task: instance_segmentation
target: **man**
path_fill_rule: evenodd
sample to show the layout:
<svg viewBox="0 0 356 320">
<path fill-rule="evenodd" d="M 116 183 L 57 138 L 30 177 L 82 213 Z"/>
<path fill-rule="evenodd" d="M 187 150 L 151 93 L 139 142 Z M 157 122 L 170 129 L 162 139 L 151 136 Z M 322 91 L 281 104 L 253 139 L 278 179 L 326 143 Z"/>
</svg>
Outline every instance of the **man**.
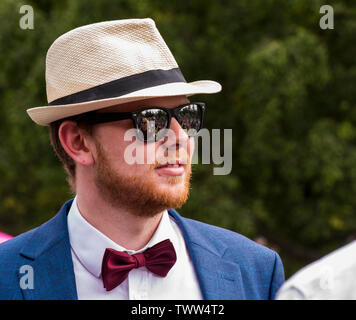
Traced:
<svg viewBox="0 0 356 320">
<path fill-rule="evenodd" d="M 277 299 L 282 300 L 356 300 L 355 274 L 356 266 L 355 256 L 356 252 L 356 241 L 353 241 L 348 244 L 330 253 L 300 270 L 287 281 L 283 285 L 278 292 Z"/>
<path fill-rule="evenodd" d="M 55 217 L 41 226 L 17 237 L 0 246 L 0 298 L 5 299 L 273 299 L 284 278 L 282 263 L 276 253 L 236 233 L 182 217 L 173 209 L 182 206 L 188 197 L 194 139 L 190 137 L 200 129 L 205 107 L 204 103 L 190 102 L 187 97 L 200 93 L 212 94 L 221 91 L 221 86 L 213 81 L 186 82 L 175 60 L 151 19 L 129 19 L 92 24 L 75 29 L 59 37 L 48 50 L 46 61 L 46 78 L 48 106 L 29 109 L 28 114 L 37 124 L 50 126 L 51 141 L 68 174 L 68 180 L 76 195 L 74 199 L 66 202 Z"/>
</svg>

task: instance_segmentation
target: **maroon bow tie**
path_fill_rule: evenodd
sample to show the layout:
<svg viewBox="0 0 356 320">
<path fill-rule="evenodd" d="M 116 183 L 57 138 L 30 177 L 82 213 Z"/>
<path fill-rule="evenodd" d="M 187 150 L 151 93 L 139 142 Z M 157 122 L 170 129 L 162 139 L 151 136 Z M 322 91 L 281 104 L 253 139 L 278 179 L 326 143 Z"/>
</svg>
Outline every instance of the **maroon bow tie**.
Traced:
<svg viewBox="0 0 356 320">
<path fill-rule="evenodd" d="M 144 252 L 131 255 L 125 252 L 120 252 L 110 248 L 106 248 L 102 263 L 102 275 L 104 287 L 108 291 L 112 290 L 126 279 L 130 271 L 134 268 L 138 268 L 144 266 L 153 273 L 162 277 L 165 277 L 176 261 L 176 254 L 173 245 L 169 239 L 167 239 L 158 243 L 152 247 L 145 250 Z"/>
</svg>

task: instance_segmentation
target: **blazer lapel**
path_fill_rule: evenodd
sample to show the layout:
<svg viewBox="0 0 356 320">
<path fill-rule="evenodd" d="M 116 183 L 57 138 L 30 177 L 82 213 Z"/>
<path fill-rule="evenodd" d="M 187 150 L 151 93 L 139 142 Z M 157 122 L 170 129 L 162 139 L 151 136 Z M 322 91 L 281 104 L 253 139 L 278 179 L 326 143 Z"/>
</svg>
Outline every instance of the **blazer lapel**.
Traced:
<svg viewBox="0 0 356 320">
<path fill-rule="evenodd" d="M 208 238 L 210 236 L 197 231 L 191 220 L 183 218 L 174 210 L 168 210 L 169 214 L 175 219 L 181 229 L 197 275 L 200 286 L 204 299 L 209 300 L 238 300 L 245 299 L 243 284 L 239 265 L 235 263 L 225 260 L 223 256 L 228 246 L 216 240 L 212 240 Z"/>
<path fill-rule="evenodd" d="M 67 214 L 71 205 L 72 199 L 64 204 L 56 216 L 38 228 L 33 231 L 33 235 L 31 239 L 22 249 L 20 253 L 22 259 L 21 264 L 32 266 L 33 278 L 33 288 L 22 288 L 24 299 L 44 299 L 48 300 L 52 299 L 56 300 L 73 299 L 77 299 L 74 270 L 71 255 L 67 224 Z M 25 275 L 18 273 L 19 281 Z"/>
</svg>

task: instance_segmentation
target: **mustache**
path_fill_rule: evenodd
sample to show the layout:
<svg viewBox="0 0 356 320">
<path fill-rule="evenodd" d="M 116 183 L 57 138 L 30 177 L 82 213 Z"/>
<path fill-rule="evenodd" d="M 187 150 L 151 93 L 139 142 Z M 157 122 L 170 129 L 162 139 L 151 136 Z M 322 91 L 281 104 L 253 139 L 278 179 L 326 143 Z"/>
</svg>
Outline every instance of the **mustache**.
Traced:
<svg viewBox="0 0 356 320">
<path fill-rule="evenodd" d="M 171 158 L 169 159 L 165 158 L 155 161 L 155 163 L 150 166 L 154 169 L 161 166 L 169 164 L 178 164 L 184 166 L 189 165 L 191 164 L 190 159 L 189 157 L 183 159 L 181 158 Z"/>
<path fill-rule="evenodd" d="M 154 160 L 156 161 L 150 166 L 154 169 L 163 165 L 170 164 L 177 164 L 185 166 L 191 164 L 191 160 L 190 158 L 185 150 L 181 151 L 177 150 L 174 154 L 170 153 L 166 156 L 162 156 Z"/>
</svg>

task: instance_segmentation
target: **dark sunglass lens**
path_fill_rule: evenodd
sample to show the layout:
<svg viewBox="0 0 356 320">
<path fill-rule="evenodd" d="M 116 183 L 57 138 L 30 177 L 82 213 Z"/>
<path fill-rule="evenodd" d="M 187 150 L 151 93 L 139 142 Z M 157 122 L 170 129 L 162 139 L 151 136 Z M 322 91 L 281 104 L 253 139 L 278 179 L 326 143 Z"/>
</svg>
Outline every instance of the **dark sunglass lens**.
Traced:
<svg viewBox="0 0 356 320">
<path fill-rule="evenodd" d="M 168 116 L 165 110 L 152 108 L 150 109 L 144 110 L 138 113 L 137 118 L 137 128 L 141 131 L 143 135 L 144 141 L 150 142 L 160 140 L 161 136 L 167 127 L 168 123 Z"/>
<path fill-rule="evenodd" d="M 187 131 L 190 136 L 191 136 L 197 133 L 201 128 L 201 122 L 202 118 L 201 109 L 198 104 L 190 104 L 186 106 L 185 106 L 178 111 L 177 115 L 177 119 L 182 128 Z"/>
</svg>

